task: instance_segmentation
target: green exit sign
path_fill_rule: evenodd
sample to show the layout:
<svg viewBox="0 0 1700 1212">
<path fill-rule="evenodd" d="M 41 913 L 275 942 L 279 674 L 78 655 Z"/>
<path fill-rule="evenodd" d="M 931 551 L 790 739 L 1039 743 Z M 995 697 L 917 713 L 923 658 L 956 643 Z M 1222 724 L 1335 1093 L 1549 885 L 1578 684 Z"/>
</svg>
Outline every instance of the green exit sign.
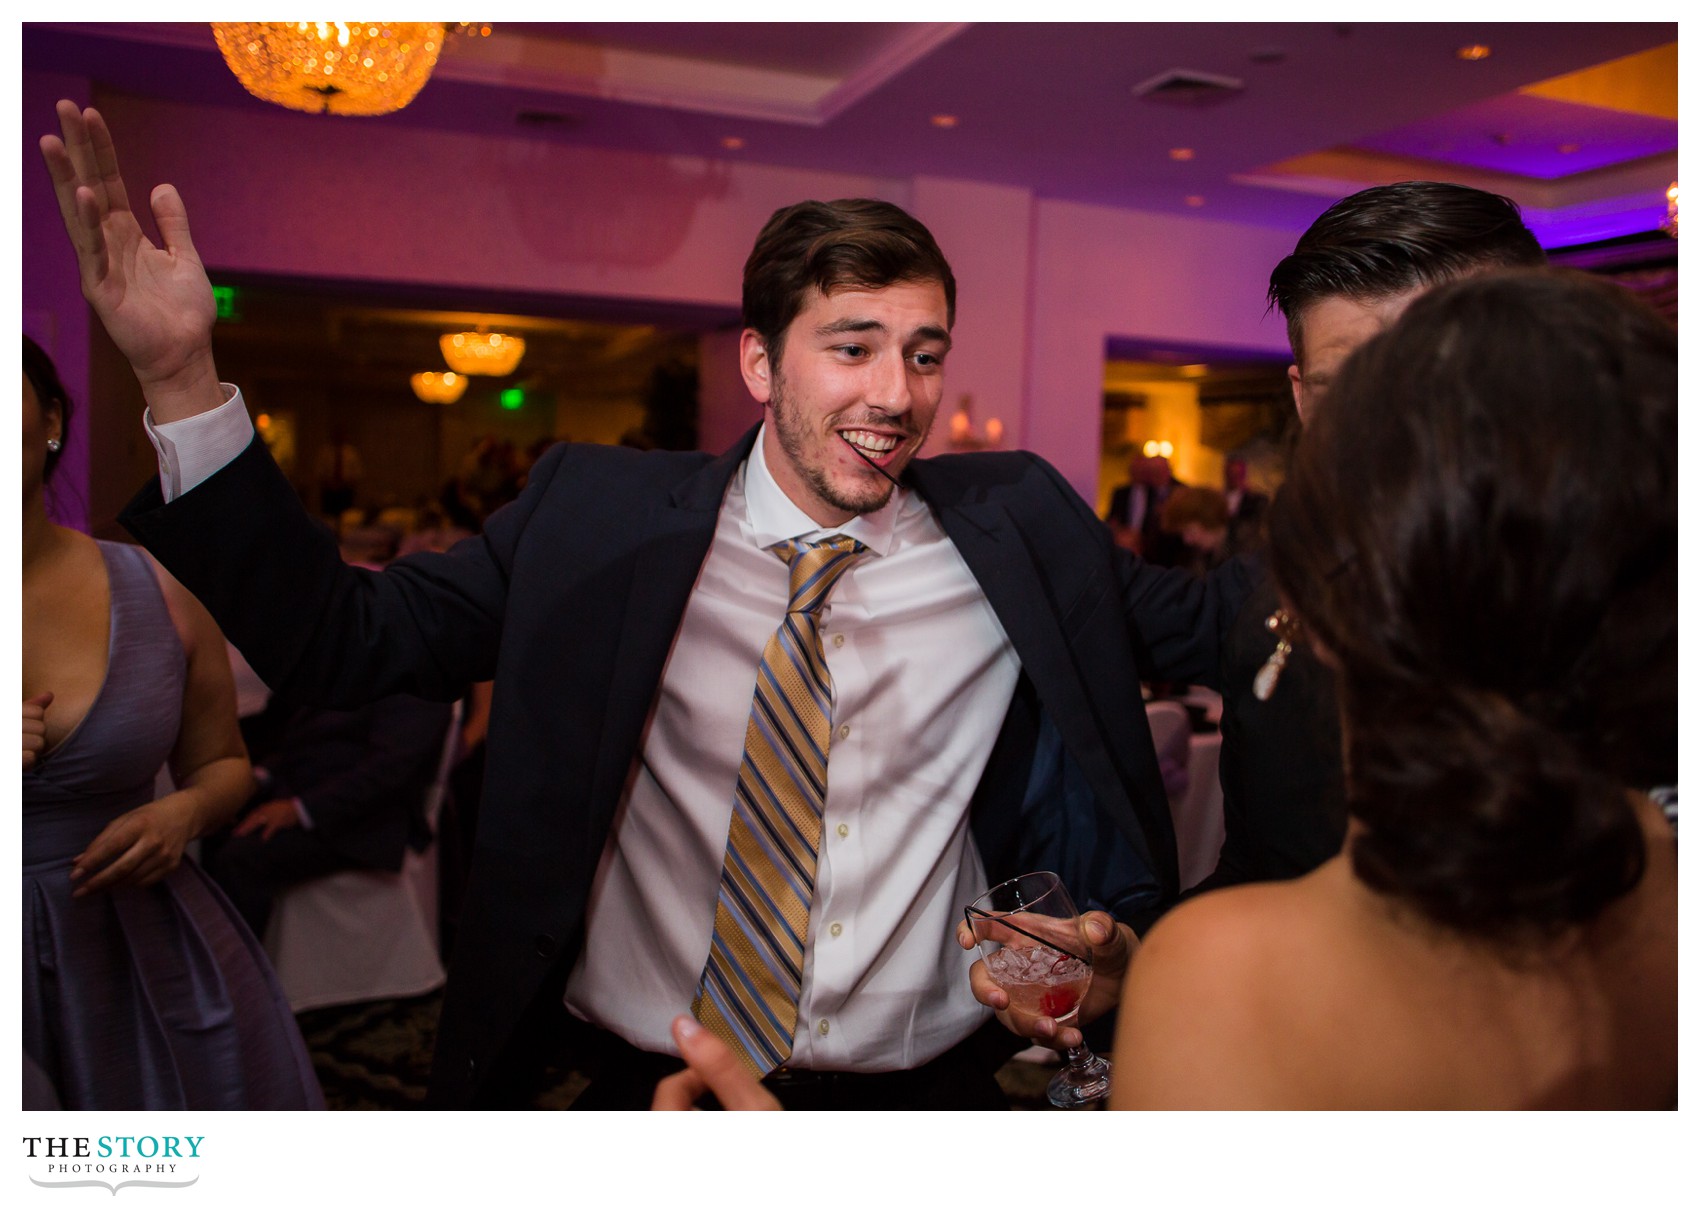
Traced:
<svg viewBox="0 0 1700 1212">
<path fill-rule="evenodd" d="M 239 321 L 241 317 L 238 307 L 238 295 L 235 287 L 214 285 L 212 289 L 215 305 L 216 320 L 221 321 Z"/>
<path fill-rule="evenodd" d="M 513 386 L 502 391 L 499 396 L 499 402 L 502 408 L 510 411 L 522 408 L 525 402 L 525 391 L 523 387 Z"/>
</svg>

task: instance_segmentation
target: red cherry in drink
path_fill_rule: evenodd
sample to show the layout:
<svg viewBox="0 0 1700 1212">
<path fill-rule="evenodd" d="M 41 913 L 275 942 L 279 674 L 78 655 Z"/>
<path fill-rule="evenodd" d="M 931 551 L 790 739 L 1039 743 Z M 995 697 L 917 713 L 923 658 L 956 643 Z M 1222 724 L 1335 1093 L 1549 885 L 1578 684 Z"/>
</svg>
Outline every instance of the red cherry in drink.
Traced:
<svg viewBox="0 0 1700 1212">
<path fill-rule="evenodd" d="M 1059 1018 L 1073 1010 L 1078 1003 L 1078 999 L 1073 991 L 1065 988 L 1053 988 L 1045 992 L 1040 999 L 1039 1007 L 1042 1015 L 1054 1018 Z"/>
</svg>

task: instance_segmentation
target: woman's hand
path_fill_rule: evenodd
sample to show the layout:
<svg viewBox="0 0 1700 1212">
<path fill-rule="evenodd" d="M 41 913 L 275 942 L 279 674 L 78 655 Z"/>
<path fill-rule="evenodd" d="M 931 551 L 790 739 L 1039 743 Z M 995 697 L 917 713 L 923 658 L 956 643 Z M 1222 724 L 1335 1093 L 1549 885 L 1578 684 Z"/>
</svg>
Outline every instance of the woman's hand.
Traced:
<svg viewBox="0 0 1700 1212">
<path fill-rule="evenodd" d="M 191 792 L 181 791 L 143 805 L 112 820 L 75 860 L 70 875 L 77 897 L 122 886 L 145 887 L 164 878 L 179 865 L 186 845 L 196 834 L 201 813 Z"/>
<path fill-rule="evenodd" d="M 22 769 L 28 771 L 41 759 L 46 747 L 46 735 L 45 712 L 55 697 L 52 692 L 45 692 L 23 701 L 23 736 Z"/>
</svg>

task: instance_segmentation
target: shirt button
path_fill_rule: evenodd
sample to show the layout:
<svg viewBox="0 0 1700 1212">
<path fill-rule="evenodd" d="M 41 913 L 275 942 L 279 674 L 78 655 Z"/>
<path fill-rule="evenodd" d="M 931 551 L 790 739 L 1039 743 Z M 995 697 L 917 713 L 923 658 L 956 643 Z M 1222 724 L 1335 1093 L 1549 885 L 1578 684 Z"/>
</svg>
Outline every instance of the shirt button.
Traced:
<svg viewBox="0 0 1700 1212">
<path fill-rule="evenodd" d="M 818 1034 L 824 1037 L 829 1034 L 829 1024 L 827 1019 L 824 1018 L 818 1021 L 817 1028 Z"/>
<path fill-rule="evenodd" d="M 835 938 L 841 936 L 843 929 L 842 923 L 838 922 L 833 922 L 830 926 L 830 933 Z"/>
<path fill-rule="evenodd" d="M 848 724 L 841 724 L 838 730 L 838 735 L 840 739 L 845 739 L 850 735 L 851 729 Z"/>
<path fill-rule="evenodd" d="M 850 830 L 847 824 L 842 823 L 837 826 L 837 835 L 841 838 L 848 838 Z"/>
<path fill-rule="evenodd" d="M 841 633 L 834 635 L 832 641 L 835 647 L 842 647 L 845 642 L 845 636 Z"/>
</svg>

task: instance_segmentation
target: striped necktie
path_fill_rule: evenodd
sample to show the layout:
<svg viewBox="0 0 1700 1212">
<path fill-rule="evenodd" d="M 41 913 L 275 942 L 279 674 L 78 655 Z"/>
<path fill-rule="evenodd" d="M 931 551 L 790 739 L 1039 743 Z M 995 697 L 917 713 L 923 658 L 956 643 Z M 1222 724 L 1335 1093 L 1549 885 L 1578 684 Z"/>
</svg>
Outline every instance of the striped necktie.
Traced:
<svg viewBox="0 0 1700 1212">
<path fill-rule="evenodd" d="M 790 568 L 790 595 L 785 618 L 765 647 L 758 671 L 721 878 L 709 955 L 691 1009 L 695 1017 L 734 1049 L 754 1072 L 763 1076 L 790 1057 L 797 1019 L 804 951 L 822 829 L 834 695 L 820 639 L 818 613 L 840 577 L 851 568 L 866 548 L 848 536 L 836 535 L 817 544 L 786 541 L 772 549 Z"/>
</svg>

